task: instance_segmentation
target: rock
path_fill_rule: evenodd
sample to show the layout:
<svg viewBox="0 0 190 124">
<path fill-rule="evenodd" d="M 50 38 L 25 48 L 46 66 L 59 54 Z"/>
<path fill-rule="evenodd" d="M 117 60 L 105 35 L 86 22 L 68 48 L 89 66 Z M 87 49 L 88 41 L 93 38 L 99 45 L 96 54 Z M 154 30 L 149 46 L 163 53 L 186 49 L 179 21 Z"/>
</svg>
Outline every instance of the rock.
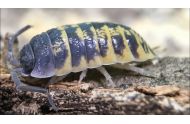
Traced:
<svg viewBox="0 0 190 124">
<path fill-rule="evenodd" d="M 164 86 L 159 86 L 155 87 L 156 95 L 160 95 L 171 96 L 179 95 L 180 88 L 175 86 L 167 85 L 162 85 Z"/>
<path fill-rule="evenodd" d="M 158 93 L 156 91 L 155 88 L 146 86 L 137 86 L 135 89 L 135 90 L 148 95 L 154 95 Z"/>
<path fill-rule="evenodd" d="M 180 88 L 176 86 L 168 85 L 165 85 L 161 86 L 157 86 L 153 87 L 147 86 L 139 86 L 134 89 L 145 94 L 150 95 L 159 95 L 172 96 L 179 95 Z"/>
</svg>

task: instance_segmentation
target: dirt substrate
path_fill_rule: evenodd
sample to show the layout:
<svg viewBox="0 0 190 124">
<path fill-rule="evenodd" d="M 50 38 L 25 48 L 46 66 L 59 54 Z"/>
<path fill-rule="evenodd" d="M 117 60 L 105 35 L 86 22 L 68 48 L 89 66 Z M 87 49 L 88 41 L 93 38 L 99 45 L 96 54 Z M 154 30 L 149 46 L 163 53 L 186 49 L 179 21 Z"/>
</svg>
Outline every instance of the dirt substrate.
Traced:
<svg viewBox="0 0 190 124">
<path fill-rule="evenodd" d="M 104 77 L 95 70 L 89 70 L 87 77 L 80 85 L 77 82 L 80 73 L 75 74 L 71 74 L 65 79 L 61 82 L 56 84 L 49 87 L 51 94 L 59 110 L 58 112 L 53 111 L 48 102 L 47 98 L 45 94 L 28 92 L 16 91 L 13 83 L 10 78 L 10 74 L 8 74 L 6 70 L 1 67 L 0 84 L 0 114 L 190 114 L 190 68 L 190 58 L 178 58 L 166 57 L 161 60 L 158 64 L 154 65 L 144 65 L 143 67 L 149 71 L 158 78 L 153 78 L 142 76 L 138 74 L 128 71 L 124 71 L 108 67 L 106 68 L 111 75 L 113 80 L 116 84 L 116 88 L 105 88 L 104 85 L 105 81 Z"/>
</svg>

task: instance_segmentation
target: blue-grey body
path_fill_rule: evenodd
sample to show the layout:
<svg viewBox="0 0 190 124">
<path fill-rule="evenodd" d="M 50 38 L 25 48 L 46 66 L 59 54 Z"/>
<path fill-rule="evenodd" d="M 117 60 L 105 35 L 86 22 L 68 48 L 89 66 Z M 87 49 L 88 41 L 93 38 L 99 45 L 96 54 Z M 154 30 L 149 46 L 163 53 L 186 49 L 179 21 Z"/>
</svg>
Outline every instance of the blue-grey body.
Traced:
<svg viewBox="0 0 190 124">
<path fill-rule="evenodd" d="M 82 71 L 88 68 L 93 68 L 105 65 L 120 63 L 125 63 L 133 61 L 142 61 L 154 58 L 154 54 L 150 48 L 142 38 L 131 29 L 128 27 L 111 23 L 83 23 L 76 25 L 67 25 L 60 28 L 54 28 L 33 37 L 29 43 L 21 50 L 20 57 L 20 61 L 25 73 L 37 78 L 44 78 L 51 77 L 55 75 L 64 75 L 70 72 L 75 72 Z M 68 58 L 71 63 L 66 65 L 65 63 Z M 62 70 L 64 66 L 67 71 Z M 63 71 L 58 72 L 59 69 Z"/>
</svg>

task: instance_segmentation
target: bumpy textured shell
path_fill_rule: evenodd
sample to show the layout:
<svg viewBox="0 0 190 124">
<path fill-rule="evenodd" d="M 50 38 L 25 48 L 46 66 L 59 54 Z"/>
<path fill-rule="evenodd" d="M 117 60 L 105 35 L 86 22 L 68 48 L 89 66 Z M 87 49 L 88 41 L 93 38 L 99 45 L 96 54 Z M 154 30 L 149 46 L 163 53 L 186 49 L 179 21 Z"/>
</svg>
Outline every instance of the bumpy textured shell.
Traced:
<svg viewBox="0 0 190 124">
<path fill-rule="evenodd" d="M 33 50 L 35 61 L 35 65 L 31 73 L 31 76 L 41 78 L 50 77 L 54 75 L 58 76 L 67 74 L 71 72 L 78 72 L 84 70 L 88 68 L 94 68 L 98 67 L 102 65 L 108 65 L 118 63 L 125 63 L 133 61 L 145 61 L 151 59 L 155 57 L 154 53 L 144 40 L 143 38 L 139 36 L 136 32 L 129 27 L 117 24 L 109 23 L 95 23 L 83 23 L 75 25 L 67 25 L 60 27 L 51 29 L 39 35 L 34 36 L 31 40 L 29 44 Z"/>
</svg>

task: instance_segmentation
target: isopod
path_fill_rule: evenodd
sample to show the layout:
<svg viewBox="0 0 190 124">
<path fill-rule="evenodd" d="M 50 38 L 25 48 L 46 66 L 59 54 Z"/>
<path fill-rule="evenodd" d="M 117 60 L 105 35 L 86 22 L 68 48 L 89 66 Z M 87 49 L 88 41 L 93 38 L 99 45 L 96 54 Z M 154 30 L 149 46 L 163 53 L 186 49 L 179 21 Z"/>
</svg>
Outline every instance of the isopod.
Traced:
<svg viewBox="0 0 190 124">
<path fill-rule="evenodd" d="M 28 44 L 24 45 L 19 54 L 19 59 L 13 56 L 13 44 L 18 36 L 31 27 L 32 26 L 28 25 L 21 29 L 9 38 L 8 55 L 9 67 L 11 71 L 11 75 L 12 79 L 16 85 L 17 90 L 47 93 L 49 102 L 56 111 L 57 109 L 47 89 L 42 87 L 38 84 L 32 85 L 26 82 L 25 83 L 21 82 L 19 76 L 23 78 L 30 77 L 37 78 L 35 79 L 52 78 L 47 83 L 47 85 L 57 82 L 61 80 L 68 74 L 72 72 L 82 72 L 80 76 L 79 83 L 83 80 L 86 75 L 88 69 L 94 68 L 104 75 L 107 81 L 107 86 L 114 86 L 114 82 L 113 82 L 111 77 L 104 67 L 103 65 L 111 65 L 118 68 L 131 70 L 139 73 L 143 75 L 149 74 L 141 68 L 130 65 L 130 62 L 142 62 L 155 59 L 157 57 L 153 51 L 141 36 L 129 27 L 119 24 L 110 23 L 106 22 L 102 23 L 97 22 L 93 22 L 89 23 L 83 23 L 72 25 L 66 25 L 48 30 L 49 31 L 44 32 L 33 37 Z"/>
</svg>

